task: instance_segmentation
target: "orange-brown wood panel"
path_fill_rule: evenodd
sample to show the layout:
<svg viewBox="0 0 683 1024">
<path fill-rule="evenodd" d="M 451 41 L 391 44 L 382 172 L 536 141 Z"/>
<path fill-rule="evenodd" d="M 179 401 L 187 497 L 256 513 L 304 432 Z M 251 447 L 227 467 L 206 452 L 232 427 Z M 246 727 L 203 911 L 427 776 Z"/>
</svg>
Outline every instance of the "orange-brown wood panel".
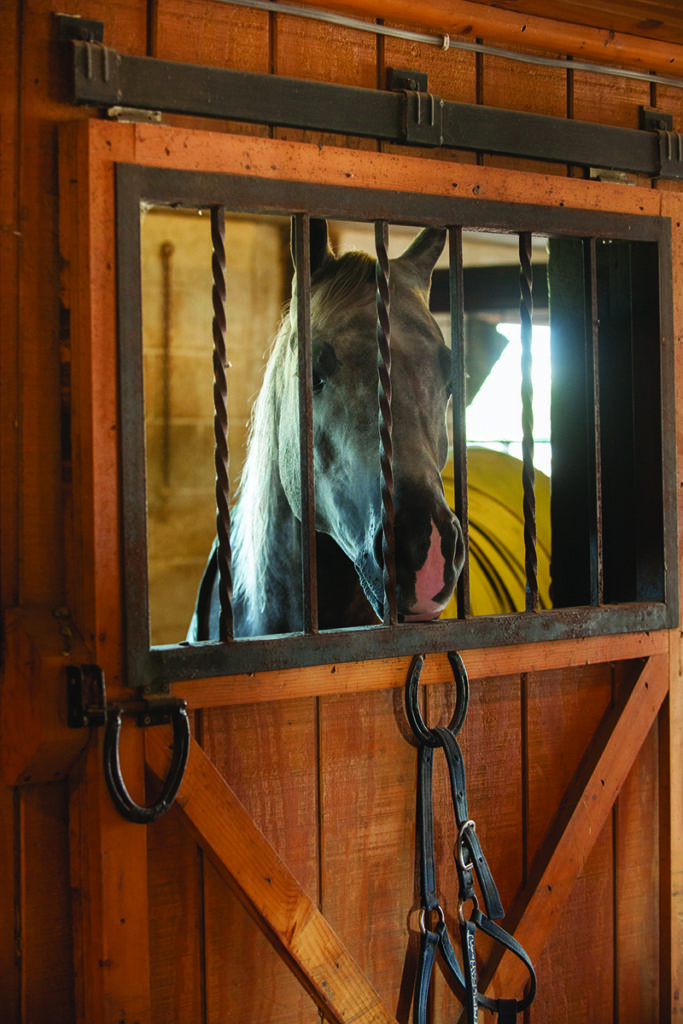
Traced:
<svg viewBox="0 0 683 1024">
<path fill-rule="evenodd" d="M 535 964 L 539 988 L 537 997 L 529 1012 L 529 1019 L 534 1024 L 581 1024 L 588 1020 L 597 1024 L 611 1024 L 614 1019 L 613 983 L 614 951 L 612 939 L 613 919 L 612 831 L 610 821 L 600 835 L 586 864 L 559 915 L 548 944 Z"/>
<path fill-rule="evenodd" d="M 61 782 L 27 787 L 19 791 L 19 829 L 16 840 L 20 875 L 20 912 L 15 918 L 20 924 L 19 946 L 21 961 L 21 1020 L 72 1022 L 74 1018 L 73 947 L 70 905 L 71 893 L 65 882 L 69 872 L 69 843 L 67 823 L 67 786 Z"/>
<path fill-rule="evenodd" d="M 487 106 L 557 117 L 565 117 L 567 113 L 567 76 L 565 70 L 530 64 L 526 64 L 492 56 L 482 56 L 478 63 L 479 75 L 478 101 Z M 483 160 L 487 166 L 507 167 L 562 176 L 566 174 L 566 165 L 554 163 L 533 162 L 502 156 L 486 155 Z"/>
<path fill-rule="evenodd" d="M 530 867 L 565 793 L 613 696 L 613 682 L 610 666 L 601 665 L 548 673 L 529 674 L 526 682 L 527 788 L 527 862 Z M 590 1008 L 605 1014 L 594 1019 L 606 1022 L 611 1019 L 612 991 L 612 920 L 611 829 L 608 825 L 576 883 L 536 967 L 541 998 L 531 1011 L 531 1020 L 541 1022 L 577 1021 L 586 1019 L 584 1000 L 593 992 L 600 993 Z"/>
<path fill-rule="evenodd" d="M 0 268 L 0 311 L 3 327 L 3 341 L 0 347 L 0 378 L 3 382 L 0 410 L 0 471 L 5 484 L 0 491 L 0 563 L 2 567 L 0 594 L 4 606 L 16 604 L 18 599 L 19 455 L 18 331 L 19 317 L 18 290 L 18 265 L 21 240 L 17 166 L 18 162 L 20 118 L 20 49 L 21 41 L 18 14 L 16 9 L 5 19 L 0 37 Z"/>
<path fill-rule="evenodd" d="M 655 1024 L 662 1019 L 660 1013 L 660 889 L 659 740 L 659 722 L 650 732 L 619 796 L 614 815 L 615 943 L 615 980 L 616 1020 L 629 1016 L 645 1024 Z"/>
<path fill-rule="evenodd" d="M 391 1013 L 397 1012 L 401 976 L 410 939 L 409 913 L 418 906 L 414 879 L 416 754 L 403 710 L 401 689 L 370 695 L 361 700 L 346 696 L 321 700 L 321 804 L 322 910 L 382 997 Z"/>
<path fill-rule="evenodd" d="M 281 76 L 332 82 L 374 89 L 377 85 L 377 44 L 373 35 L 355 30 L 280 14 L 274 16 L 273 29 L 273 72 Z M 340 136 L 330 133 L 311 132 L 292 128 L 274 128 L 273 133 L 274 138 L 312 142 L 321 145 L 341 145 L 352 148 L 376 149 L 375 140 L 351 136 Z"/>
<path fill-rule="evenodd" d="M 148 827 L 148 892 L 149 914 L 151 1011 L 151 1024 L 181 1024 L 185 1021 L 203 1022 L 205 1006 L 203 960 L 204 941 L 202 905 L 204 878 L 204 856 L 178 815 L 170 812 Z"/>
<path fill-rule="evenodd" d="M 4 881 L 0 894 L 0 1002 L 11 1021 L 20 1019 L 20 960 L 17 933 L 20 888 L 17 867 L 19 830 L 18 825 L 18 813 L 19 795 L 17 789 L 2 785 L 0 789 L 0 873 Z"/>
<path fill-rule="evenodd" d="M 662 842 L 660 846 L 662 898 L 661 947 L 662 969 L 662 1009 L 673 1016 L 679 1012 L 683 990 L 683 670 L 683 646 L 680 628 L 670 632 L 670 693 L 661 724 L 661 771 Z M 675 323 L 674 337 L 676 366 L 675 383 L 676 407 L 679 412 L 675 425 L 678 457 L 677 488 L 679 545 L 683 530 L 683 503 L 681 499 L 681 484 L 683 480 L 683 417 L 679 414 L 683 406 L 683 253 L 683 240 L 680 229 L 683 224 L 683 203 L 680 195 L 667 190 L 662 196 L 662 213 L 671 218 L 674 229 L 672 268 Z M 683 577 L 680 572 L 681 554 L 679 549 L 679 593 L 683 592 Z M 670 994 L 669 1006 L 665 1002 L 667 989 Z"/>
<path fill-rule="evenodd" d="M 206 1 L 189 4 L 184 0 L 173 0 L 169 3 L 150 0 L 150 55 L 159 59 L 263 73 L 271 71 L 271 15 L 267 12 Z M 179 115 L 164 114 L 164 123 L 217 132 L 237 132 L 247 135 L 270 136 L 270 127 L 212 119 L 192 118 Z"/>
<path fill-rule="evenodd" d="M 574 71 L 571 76 L 570 91 L 570 104 L 571 116 L 577 120 L 635 129 L 639 127 L 639 106 L 651 106 L 651 91 L 648 83 L 579 71 Z M 625 174 L 620 177 L 627 184 L 650 185 L 649 179 L 641 175 Z M 600 169 L 596 167 L 595 174 L 599 174 Z"/>
<path fill-rule="evenodd" d="M 151 0 L 151 55 L 162 59 L 203 65 L 265 72 L 269 71 L 270 51 L 270 16 L 267 12 L 232 6 L 228 3 L 218 4 L 204 1 L 189 4 L 184 0 Z M 218 130 L 220 122 L 214 122 Z"/>
<path fill-rule="evenodd" d="M 64 564 L 61 511 L 62 499 L 60 417 L 59 314 L 57 252 L 57 174 L 54 124 L 84 116 L 66 102 L 69 95 L 68 52 L 58 44 L 53 13 L 61 8 L 51 0 L 35 0 L 21 6 L 20 68 L 17 92 L 20 130 L 17 160 L 19 253 L 17 293 L 19 316 L 19 364 L 20 391 L 17 415 L 21 444 L 20 483 L 20 530 L 17 545 L 21 570 L 18 599 L 23 603 L 60 603 L 64 594 Z M 107 41 L 129 52 L 144 50 L 145 8 L 141 0 L 118 4 L 115 17 L 108 18 Z M 107 16 L 100 3 L 77 2 L 70 6 L 70 14 Z"/>
<path fill-rule="evenodd" d="M 509 910 L 523 881 L 525 844 L 524 827 L 524 778 L 522 686 L 519 675 L 470 680 L 470 702 L 467 717 L 460 736 L 466 774 L 468 812 L 473 821 L 505 910 Z M 435 831 L 439 860 L 439 889 L 452 941 L 458 947 L 458 883 L 453 854 L 456 835 L 450 786 L 442 756 L 435 756 Z M 454 687 L 452 682 L 429 688 L 427 704 L 429 724 L 446 725 L 454 709 Z M 435 1010 L 438 1020 L 448 1021 L 457 1018 L 460 1004 L 441 974 L 437 974 L 434 993 Z M 493 945 L 480 933 L 476 939 L 478 956 L 486 960 Z M 462 655 L 467 667 L 467 654 Z"/>
<path fill-rule="evenodd" d="M 228 781 L 266 838 L 271 842 L 313 901 L 318 902 L 318 815 L 316 714 L 314 701 L 306 700 L 204 713 L 202 741 L 206 753 Z M 292 1021 L 312 1022 L 318 1019 L 317 1009 L 216 870 L 208 861 L 204 872 L 205 972 L 207 1020 L 216 1021 L 251 1017 L 283 1024 Z"/>
<path fill-rule="evenodd" d="M 102 730 L 93 730 L 90 744 L 69 779 L 69 864 L 72 904 L 74 956 L 73 979 L 77 1024 L 109 1024 L 113 1020 L 147 1021 L 151 1016 L 150 985 L 147 844 L 146 830 L 125 820 L 117 811 L 106 788 L 103 769 Z M 144 803 L 144 756 L 142 731 L 130 722 L 121 730 L 120 757 L 125 783 L 133 799 Z M 63 886 L 68 876 L 66 872 L 61 875 Z"/>
</svg>

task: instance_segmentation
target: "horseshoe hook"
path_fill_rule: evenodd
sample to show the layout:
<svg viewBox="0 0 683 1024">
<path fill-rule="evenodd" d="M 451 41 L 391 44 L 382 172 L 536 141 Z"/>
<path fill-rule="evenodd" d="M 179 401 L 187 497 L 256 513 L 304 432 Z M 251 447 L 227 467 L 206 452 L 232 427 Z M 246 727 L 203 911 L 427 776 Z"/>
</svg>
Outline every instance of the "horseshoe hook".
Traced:
<svg viewBox="0 0 683 1024">
<path fill-rule="evenodd" d="M 424 655 L 417 655 L 413 658 L 405 686 L 405 701 L 406 713 L 413 732 L 418 740 L 426 746 L 435 747 L 441 746 L 442 742 L 435 731 L 428 728 L 423 719 L 419 706 L 418 698 L 419 680 L 424 661 Z M 466 670 L 460 655 L 456 652 L 448 652 L 447 656 L 451 667 L 456 685 L 456 705 L 447 729 L 456 737 L 465 721 L 469 700 L 469 682 Z"/>
<path fill-rule="evenodd" d="M 169 716 L 173 729 L 173 751 L 171 763 L 161 794 L 152 806 L 139 806 L 130 796 L 122 776 L 119 754 L 119 742 L 122 720 L 125 710 L 121 705 L 111 705 L 107 710 L 103 748 L 104 771 L 106 784 L 115 807 L 122 816 L 133 823 L 148 824 L 156 820 L 168 811 L 175 799 L 182 781 L 190 747 L 190 728 L 185 701 L 180 700 L 164 707 L 164 714 Z"/>
</svg>

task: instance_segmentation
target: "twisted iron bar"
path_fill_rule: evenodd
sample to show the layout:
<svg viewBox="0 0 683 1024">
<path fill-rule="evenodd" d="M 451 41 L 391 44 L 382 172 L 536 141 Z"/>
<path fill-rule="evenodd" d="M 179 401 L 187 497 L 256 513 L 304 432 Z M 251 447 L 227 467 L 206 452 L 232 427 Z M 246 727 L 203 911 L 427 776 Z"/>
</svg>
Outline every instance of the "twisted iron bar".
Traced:
<svg viewBox="0 0 683 1024">
<path fill-rule="evenodd" d="M 211 210 L 212 264 L 213 285 L 212 289 L 213 321 L 214 417 L 217 523 L 220 616 L 219 623 L 219 638 L 223 641 L 232 639 L 234 635 L 232 601 L 233 589 L 230 538 L 228 423 L 226 318 L 226 263 L 225 240 L 225 209 L 221 206 L 212 206 Z"/>
<path fill-rule="evenodd" d="M 394 520 L 394 481 L 393 474 L 391 356 L 389 311 L 390 307 L 389 284 L 389 262 L 387 253 L 388 229 L 386 221 L 377 221 L 375 225 L 376 267 L 376 306 L 377 316 L 376 331 L 378 358 L 379 447 L 381 478 L 383 580 L 384 588 L 384 625 L 396 625 L 398 620 L 397 610 Z"/>
<path fill-rule="evenodd" d="M 305 633 L 316 633 L 319 627 L 317 585 L 313 424 L 312 390 L 313 368 L 310 309 L 311 293 L 311 268 L 310 245 L 311 222 L 309 214 L 301 213 L 294 216 L 292 225 L 295 260 L 299 392 L 299 444 L 301 491 L 301 525 L 303 604 L 303 629 Z"/>
<path fill-rule="evenodd" d="M 172 299 L 173 295 L 172 266 L 175 247 L 171 241 L 164 241 L 160 248 L 162 279 L 162 408 L 163 425 L 162 446 L 162 480 L 165 488 L 170 487 L 170 431 L 171 409 L 171 352 L 172 330 Z"/>
<path fill-rule="evenodd" d="M 534 463 L 533 413 L 532 352 L 531 348 L 533 304 L 532 292 L 533 278 L 531 259 L 531 232 L 522 232 L 519 236 L 521 347 L 521 365 L 523 493 L 524 537 L 526 586 L 526 611 L 537 611 L 539 604 L 537 577 L 535 478 Z"/>
</svg>

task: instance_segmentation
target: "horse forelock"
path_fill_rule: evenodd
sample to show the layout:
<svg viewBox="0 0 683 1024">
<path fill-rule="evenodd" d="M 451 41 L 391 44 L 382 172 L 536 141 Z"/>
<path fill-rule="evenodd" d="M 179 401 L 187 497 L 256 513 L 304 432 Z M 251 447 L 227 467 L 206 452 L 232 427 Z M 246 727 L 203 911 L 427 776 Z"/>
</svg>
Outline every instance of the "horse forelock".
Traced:
<svg viewBox="0 0 683 1024">
<path fill-rule="evenodd" d="M 328 320 L 341 309 L 346 309 L 350 303 L 368 299 L 374 292 L 370 290 L 375 281 L 375 261 L 368 254 L 358 251 L 350 251 L 338 258 L 325 263 L 321 269 L 313 275 L 311 305 L 312 330 L 323 328 Z"/>
</svg>

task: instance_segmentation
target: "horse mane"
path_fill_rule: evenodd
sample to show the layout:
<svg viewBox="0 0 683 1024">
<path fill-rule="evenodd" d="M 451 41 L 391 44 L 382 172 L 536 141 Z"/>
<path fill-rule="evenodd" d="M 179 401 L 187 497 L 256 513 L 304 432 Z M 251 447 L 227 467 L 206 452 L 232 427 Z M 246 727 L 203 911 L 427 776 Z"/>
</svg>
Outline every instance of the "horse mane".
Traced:
<svg viewBox="0 0 683 1024">
<path fill-rule="evenodd" d="M 242 472 L 232 522 L 231 536 L 234 561 L 234 598 L 247 606 L 254 601 L 262 611 L 267 599 L 266 576 L 276 568 L 269 556 L 269 525 L 277 521 L 276 504 L 283 496 L 277 456 L 282 391 L 296 383 L 296 285 L 294 280 L 292 291 L 293 299 L 285 307 L 278 330 L 272 343 L 261 388 L 252 408 L 246 458 Z M 324 328 L 339 310 L 368 295 L 368 285 L 374 283 L 375 260 L 366 253 L 351 250 L 337 259 L 330 255 L 312 275 L 311 290 L 311 328 L 313 335 Z"/>
</svg>

